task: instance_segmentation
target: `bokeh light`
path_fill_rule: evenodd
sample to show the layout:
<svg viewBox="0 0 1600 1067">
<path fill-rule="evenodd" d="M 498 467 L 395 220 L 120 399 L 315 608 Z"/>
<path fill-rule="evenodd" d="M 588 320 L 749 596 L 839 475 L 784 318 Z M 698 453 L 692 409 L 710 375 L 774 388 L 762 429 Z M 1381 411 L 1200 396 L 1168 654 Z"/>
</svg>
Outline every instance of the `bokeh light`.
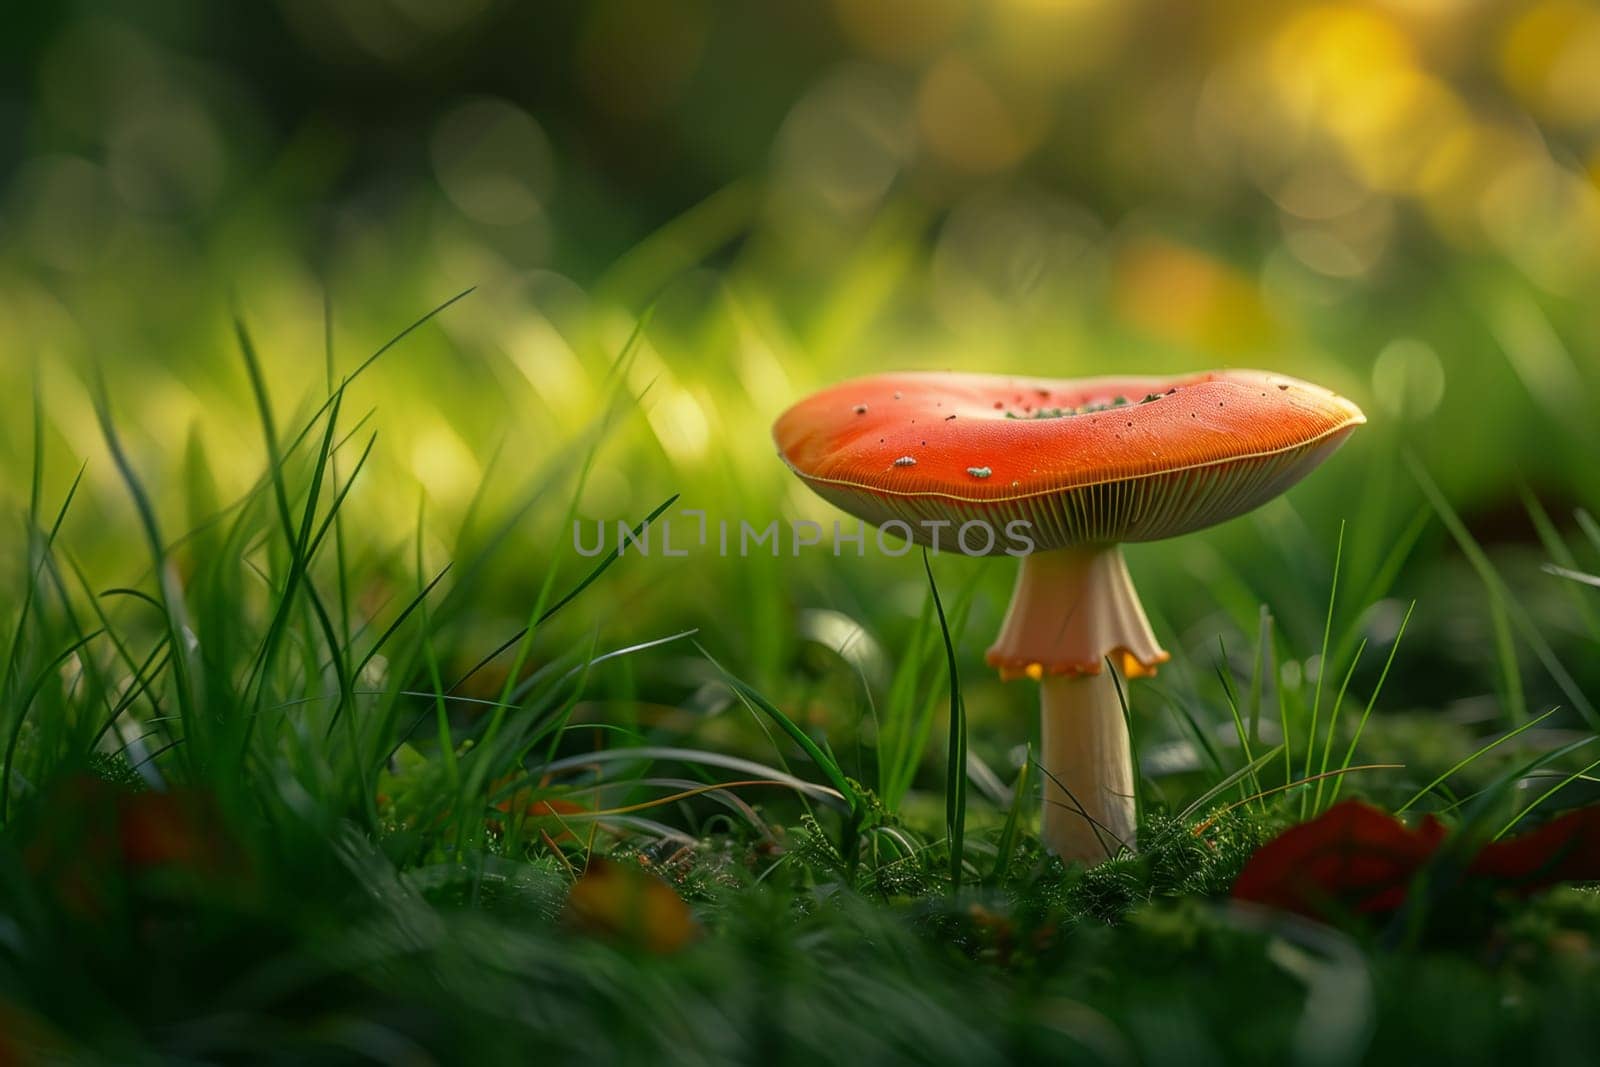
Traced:
<svg viewBox="0 0 1600 1067">
<path fill-rule="evenodd" d="M 1094 0 L 851 0 L 754 8 L 720 0 L 620 1 L 537 11 L 476 1 L 440 8 L 406 0 L 283 1 L 273 12 L 191 27 L 103 2 L 31 25 L 25 61 L 0 103 L 0 122 L 16 134 L 0 180 L 0 288 L 9 328 L 0 337 L 0 385 L 16 390 L 45 362 L 53 434 L 77 456 L 101 454 L 93 413 L 73 392 L 101 372 L 150 457 L 181 454 L 192 432 L 215 437 L 220 480 L 241 489 L 259 453 L 229 320 L 241 309 L 271 370 L 275 406 L 300 413 L 327 384 L 322 315 L 329 301 L 336 375 L 429 307 L 473 285 L 474 295 L 377 364 L 351 395 L 380 431 L 371 471 L 428 493 L 431 519 L 447 529 L 474 497 L 453 487 L 565 468 L 609 400 L 618 412 L 582 496 L 586 512 L 653 506 L 657 487 L 690 485 L 708 498 L 810 515 L 765 449 L 770 419 L 798 392 L 868 368 L 928 366 L 1079 374 L 1257 364 L 1315 378 L 1350 392 L 1431 463 L 1450 492 L 1494 498 L 1523 475 L 1559 483 L 1583 477 L 1555 451 L 1496 446 L 1536 414 L 1580 433 L 1595 400 L 1600 329 L 1581 307 L 1600 279 L 1600 15 L 1572 0 L 1487 4 L 1449 0 L 1212 5 Z M 351 506 L 409 523 L 414 501 L 397 493 L 356 495 Z M 0 431 L 10 470 L 22 471 L 28 433 L 16 420 Z M 618 394 L 610 374 L 629 336 L 649 316 Z"/>
</svg>

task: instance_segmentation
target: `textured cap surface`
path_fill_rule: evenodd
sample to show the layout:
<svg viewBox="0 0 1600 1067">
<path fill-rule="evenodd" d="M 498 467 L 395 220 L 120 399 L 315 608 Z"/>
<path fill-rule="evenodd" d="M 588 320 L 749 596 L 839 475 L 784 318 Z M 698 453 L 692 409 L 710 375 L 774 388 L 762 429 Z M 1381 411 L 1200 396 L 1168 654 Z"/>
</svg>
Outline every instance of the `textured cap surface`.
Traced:
<svg viewBox="0 0 1600 1067">
<path fill-rule="evenodd" d="M 905 520 L 920 543 L 929 541 L 924 520 L 987 521 L 992 527 L 1020 519 L 1030 524 L 1034 545 L 1041 550 L 1084 544 L 1162 539 L 1220 522 L 1250 510 L 1288 488 L 1327 457 L 1365 417 L 1355 405 L 1327 390 L 1288 376 L 1240 369 L 1176 377 L 1113 377 L 1061 380 L 955 373 L 894 373 L 852 380 L 826 388 L 790 408 L 776 422 L 773 433 L 783 460 L 821 496 L 871 523 Z M 989 551 L 1005 551 L 1003 539 Z"/>
</svg>

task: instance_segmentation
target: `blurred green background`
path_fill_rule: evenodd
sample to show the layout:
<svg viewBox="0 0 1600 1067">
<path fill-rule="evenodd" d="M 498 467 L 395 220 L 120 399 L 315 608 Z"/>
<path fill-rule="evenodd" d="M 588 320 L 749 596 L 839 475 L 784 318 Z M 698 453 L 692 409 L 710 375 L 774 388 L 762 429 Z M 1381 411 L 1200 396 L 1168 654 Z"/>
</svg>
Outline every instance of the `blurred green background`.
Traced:
<svg viewBox="0 0 1600 1067">
<path fill-rule="evenodd" d="M 1573 516 L 1596 497 L 1600 323 L 1600 10 L 1583 3 L 1409 0 L 1343 5 L 1075 0 L 604 1 L 582 4 L 404 0 L 288 0 L 258 5 L 83 0 L 10 12 L 0 62 L 0 495 L 24 505 L 32 444 L 27 395 L 37 381 L 48 421 L 50 500 L 87 459 L 86 489 L 62 538 L 96 581 L 122 585 L 140 576 L 129 502 L 101 441 L 85 382 L 103 373 L 117 419 L 170 533 L 199 520 L 182 490 L 185 452 L 204 454 L 226 500 L 253 485 L 266 456 L 229 319 L 236 308 L 255 334 L 281 415 L 309 413 L 327 388 L 325 305 L 338 375 L 454 292 L 477 289 L 382 359 L 350 392 L 347 422 L 370 409 L 379 445 L 347 508 L 362 606 L 376 615 L 410 581 L 419 508 L 427 570 L 483 548 L 495 517 L 514 515 L 543 473 L 574 469 L 604 407 L 606 373 L 647 308 L 653 311 L 621 405 L 577 505 L 585 519 L 636 519 L 673 492 L 714 520 L 837 519 L 772 457 L 770 421 L 807 390 L 851 374 L 894 368 L 965 368 L 1064 376 L 1254 365 L 1310 378 L 1362 403 L 1371 424 L 1304 486 L 1250 518 L 1171 545 L 1134 547 L 1129 557 L 1180 679 L 1209 679 L 1220 634 L 1247 662 L 1259 603 L 1277 614 L 1293 680 L 1318 645 L 1340 520 L 1348 520 L 1338 632 L 1391 641 L 1406 601 L 1421 601 L 1387 701 L 1472 712 L 1482 694 L 1530 707 L 1564 698 L 1516 634 L 1527 680 L 1493 661 L 1494 603 L 1435 522 L 1405 457 L 1414 456 L 1502 567 L 1542 631 L 1587 683 L 1595 669 L 1572 590 L 1542 571 L 1528 495 L 1587 556 Z M 916 559 L 835 558 L 824 549 L 794 559 L 637 558 L 616 569 L 565 628 L 615 646 L 698 625 L 708 649 L 791 704 L 828 691 L 837 652 L 877 683 L 914 623 L 926 590 Z M 555 490 L 525 511 L 457 625 L 467 663 L 521 624 L 549 560 L 582 574 Z M 977 661 L 1006 603 L 1012 564 L 944 558 L 942 582 L 979 581 L 962 647 L 975 716 L 1014 707 L 974 743 L 996 757 L 1032 715 L 1020 687 L 1005 702 Z M 637 668 L 663 676 L 642 703 L 690 693 L 710 669 L 689 652 Z M 801 717 L 838 731 L 838 702 L 817 698 Z"/>
</svg>

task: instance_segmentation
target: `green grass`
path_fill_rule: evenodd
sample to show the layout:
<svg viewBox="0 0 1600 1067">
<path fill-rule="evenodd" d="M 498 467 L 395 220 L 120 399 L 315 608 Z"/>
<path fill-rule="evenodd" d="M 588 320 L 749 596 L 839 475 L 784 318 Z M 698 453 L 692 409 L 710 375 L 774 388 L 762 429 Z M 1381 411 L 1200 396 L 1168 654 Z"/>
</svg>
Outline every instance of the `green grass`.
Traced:
<svg viewBox="0 0 1600 1067">
<path fill-rule="evenodd" d="M 1398 522 L 1357 511 L 1346 533 L 1276 504 L 1251 526 L 1289 565 L 1264 603 L 1249 555 L 1209 540 L 1210 592 L 1236 609 L 1182 620 L 1205 631 L 1159 678 L 1124 694 L 1140 757 L 1141 852 L 1070 871 L 1039 851 L 1027 688 L 996 685 L 975 663 L 1006 575 L 995 565 L 946 557 L 887 561 L 865 590 L 815 562 L 760 559 L 686 598 L 654 558 L 621 551 L 575 560 L 567 536 L 599 457 L 647 413 L 653 392 L 630 379 L 646 319 L 607 361 L 601 410 L 502 487 L 484 479 L 447 548 L 427 507 L 372 467 L 372 419 L 349 417 L 353 383 L 454 297 L 341 376 L 327 340 L 327 389 L 284 417 L 268 361 L 241 322 L 235 336 L 264 460 L 241 496 L 224 500 L 202 443 L 173 468 L 139 461 L 110 385 L 93 388 L 97 420 L 142 543 L 138 556 L 98 554 L 94 515 L 75 527 L 84 469 L 51 445 L 45 402 L 35 399 L 29 488 L 11 566 L 0 716 L 0 1038 L 49 1058 L 120 1063 L 248 1059 L 503 1062 L 553 1060 L 981 1062 L 1068 1056 L 1092 1062 L 1315 1059 L 1332 1063 L 1415 1054 L 1554 1059 L 1579 1051 L 1600 1006 L 1589 939 L 1600 936 L 1600 904 L 1589 890 L 1565 889 L 1527 907 L 1489 901 L 1473 916 L 1417 909 L 1406 930 L 1334 930 L 1230 907 L 1226 890 L 1254 846 L 1347 793 L 1441 812 L 1468 834 L 1504 833 L 1591 782 L 1587 702 L 1528 719 L 1517 708 L 1551 688 L 1581 698 L 1589 665 L 1565 666 L 1574 638 L 1554 635 L 1419 465 L 1421 490 L 1489 595 L 1478 645 L 1458 654 L 1493 662 L 1502 697 L 1488 721 L 1454 722 L 1429 697 L 1444 687 L 1420 674 L 1445 643 L 1431 629 L 1453 609 L 1422 590 L 1388 633 L 1370 628 L 1411 567 L 1448 575 L 1451 595 L 1472 583 L 1407 507 Z M 683 951 L 658 956 L 628 933 L 599 937 L 563 918 L 566 891 L 597 856 L 648 866 L 688 901 L 701 936 Z M 834 646 L 802 638 L 792 618 L 803 604 L 832 609 L 863 624 Z M 406 495 L 413 528 L 380 530 L 346 512 L 362 493 Z M 1538 528 L 1547 557 L 1570 572 L 1594 551 L 1543 516 Z M 683 504 L 717 504 L 689 481 L 628 517 L 636 532 Z M 1152 613 L 1184 608 L 1195 583 L 1156 569 Z M 1578 612 L 1571 587 L 1549 598 Z M 1380 669 L 1361 656 L 1388 644 Z"/>
</svg>

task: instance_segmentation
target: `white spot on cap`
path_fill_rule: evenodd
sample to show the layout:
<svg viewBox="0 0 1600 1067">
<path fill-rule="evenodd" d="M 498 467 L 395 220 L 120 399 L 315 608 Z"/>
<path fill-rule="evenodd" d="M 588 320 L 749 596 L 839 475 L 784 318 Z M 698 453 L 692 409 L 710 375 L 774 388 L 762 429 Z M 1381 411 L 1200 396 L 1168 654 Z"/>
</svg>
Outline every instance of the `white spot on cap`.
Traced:
<svg viewBox="0 0 1600 1067">
<path fill-rule="evenodd" d="M 967 468 L 967 473 L 971 476 L 980 479 L 986 479 L 990 477 L 992 473 L 991 468 L 985 466 L 981 467 L 971 467 Z"/>
<path fill-rule="evenodd" d="M 904 467 L 915 466 L 917 461 L 914 457 L 907 455 L 898 458 L 894 460 L 893 465 L 899 467 Z"/>
</svg>

